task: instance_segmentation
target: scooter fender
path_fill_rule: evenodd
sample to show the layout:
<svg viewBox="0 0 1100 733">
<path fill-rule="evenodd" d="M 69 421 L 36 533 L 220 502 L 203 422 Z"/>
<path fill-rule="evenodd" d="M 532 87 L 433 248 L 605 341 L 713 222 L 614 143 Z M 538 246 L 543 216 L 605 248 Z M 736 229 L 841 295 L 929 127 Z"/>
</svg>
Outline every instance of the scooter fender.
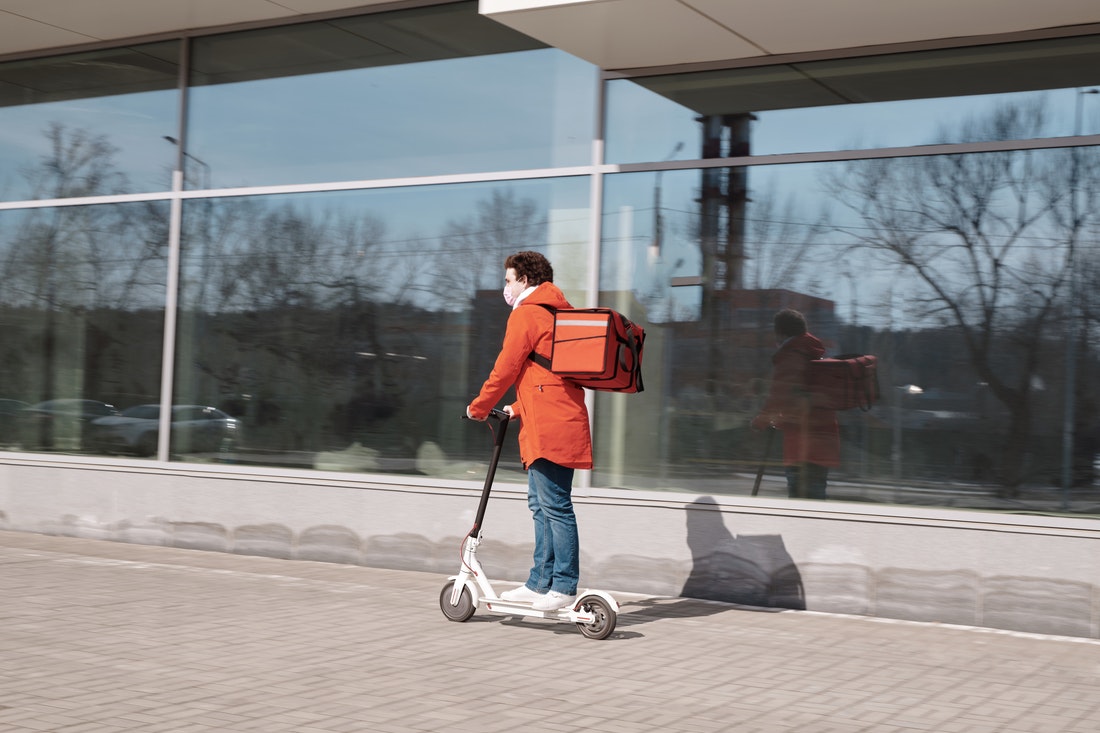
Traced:
<svg viewBox="0 0 1100 733">
<path fill-rule="evenodd" d="M 605 601 L 616 615 L 619 611 L 620 607 L 616 600 L 607 592 L 598 590 L 590 590 L 586 589 L 581 591 L 577 595 L 578 602 L 571 608 L 562 609 L 559 614 L 564 615 L 569 621 L 577 623 L 590 623 L 593 619 L 592 615 L 584 610 L 582 601 L 587 597 L 595 596 Z"/>
<path fill-rule="evenodd" d="M 613 610 L 617 612 L 621 609 L 617 601 L 610 594 L 605 591 L 584 589 L 577 594 L 578 601 L 587 596 L 596 596 L 606 601 Z"/>
<path fill-rule="evenodd" d="M 476 583 L 470 578 L 465 578 L 463 583 L 470 593 L 473 604 L 476 607 L 480 605 L 481 601 L 481 593 Z M 449 576 L 447 580 L 453 584 L 460 576 Z"/>
</svg>

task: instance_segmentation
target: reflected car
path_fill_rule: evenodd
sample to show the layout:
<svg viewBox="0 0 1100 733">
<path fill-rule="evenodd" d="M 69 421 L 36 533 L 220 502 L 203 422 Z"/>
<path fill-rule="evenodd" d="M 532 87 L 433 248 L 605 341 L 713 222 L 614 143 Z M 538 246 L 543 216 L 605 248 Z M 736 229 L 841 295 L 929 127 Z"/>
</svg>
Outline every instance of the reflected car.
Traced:
<svg viewBox="0 0 1100 733">
<path fill-rule="evenodd" d="M 238 440 L 240 428 L 239 421 L 228 414 L 211 406 L 193 405 L 173 405 L 171 420 L 171 453 L 190 453 L 213 452 L 232 449 Z M 144 404 L 125 409 L 120 414 L 97 419 L 92 422 L 90 440 L 96 451 L 110 453 L 129 453 L 141 456 L 150 456 L 156 453 L 159 435 L 160 406 L 156 404 Z"/>
<path fill-rule="evenodd" d="M 36 449 L 80 450 L 88 448 L 91 423 L 97 419 L 120 414 L 114 406 L 100 401 L 85 399 L 56 399 L 38 403 L 25 408 L 19 412 L 19 433 L 23 448 Z"/>
<path fill-rule="evenodd" d="M 11 445 L 19 442 L 20 424 L 20 417 L 23 410 L 29 407 L 28 403 L 11 399 L 0 399 L 0 446 Z"/>
</svg>

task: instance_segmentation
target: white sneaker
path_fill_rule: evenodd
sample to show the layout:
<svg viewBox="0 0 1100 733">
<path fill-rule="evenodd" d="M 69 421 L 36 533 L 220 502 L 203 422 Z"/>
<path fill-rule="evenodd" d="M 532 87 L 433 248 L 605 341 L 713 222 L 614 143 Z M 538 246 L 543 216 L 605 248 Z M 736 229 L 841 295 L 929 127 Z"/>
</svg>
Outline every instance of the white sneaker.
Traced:
<svg viewBox="0 0 1100 733">
<path fill-rule="evenodd" d="M 533 610 L 544 611 L 554 611 L 571 606 L 576 602 L 576 595 L 566 595 L 556 591 L 551 591 L 546 594 L 534 602 L 532 606 Z"/>
<path fill-rule="evenodd" d="M 512 602 L 532 602 L 544 598 L 544 594 L 540 594 L 526 587 L 526 585 L 522 585 L 514 589 L 504 592 L 500 594 L 500 599 Z"/>
</svg>

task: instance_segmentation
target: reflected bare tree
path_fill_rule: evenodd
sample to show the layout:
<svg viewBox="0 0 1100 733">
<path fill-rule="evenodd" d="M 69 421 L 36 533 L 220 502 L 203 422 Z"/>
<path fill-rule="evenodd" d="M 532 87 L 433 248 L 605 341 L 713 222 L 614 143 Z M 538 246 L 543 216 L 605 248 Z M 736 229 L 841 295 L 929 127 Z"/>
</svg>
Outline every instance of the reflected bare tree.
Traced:
<svg viewBox="0 0 1100 733">
<path fill-rule="evenodd" d="M 475 291 L 503 287 L 503 264 L 508 255 L 522 249 L 537 249 L 546 238 L 544 232 L 546 223 L 534 199 L 518 197 L 512 189 L 494 189 L 487 199 L 478 202 L 475 213 L 462 219 L 449 221 L 445 226 L 442 237 L 444 245 L 443 261 L 448 267 L 449 280 L 456 285 L 452 293 L 442 296 L 458 298 L 458 304 L 467 304 L 470 293 L 469 287 Z"/>
<path fill-rule="evenodd" d="M 161 205 L 149 204 L 61 206 L 30 210 L 20 216 L 20 223 L 1 259 L 0 302 L 45 305 L 53 308 L 78 306 L 91 309 L 106 307 L 128 308 L 138 301 L 144 306 L 163 306 L 163 286 L 167 244 L 167 225 Z M 45 131 L 50 147 L 35 166 L 23 170 L 37 198 L 56 199 L 114 194 L 126 189 L 125 176 L 116 170 L 113 158 L 118 151 L 102 137 L 54 124 Z"/>
<path fill-rule="evenodd" d="M 781 201 L 773 188 L 753 195 L 747 226 L 745 254 L 745 288 L 750 289 L 767 289 L 780 287 L 810 289 L 814 286 L 812 282 L 806 282 L 806 272 L 815 270 L 812 255 L 816 243 L 820 242 L 826 230 L 825 219 L 819 216 L 817 222 L 805 223 L 793 196 Z"/>
<path fill-rule="evenodd" d="M 275 421 L 274 408 L 300 430 L 324 422 L 333 401 L 347 387 L 348 371 L 357 353 L 382 353 L 391 350 L 384 342 L 382 304 L 401 290 L 390 283 L 398 260 L 411 254 L 384 248 L 385 228 L 380 219 L 369 214 L 355 215 L 313 211 L 282 203 L 271 207 L 262 199 L 224 199 L 195 202 L 186 215 L 181 306 L 194 352 L 190 357 L 199 380 L 183 388 L 201 395 L 231 395 L 232 408 L 253 422 Z M 295 448 L 316 449 L 315 436 L 305 432 L 290 440 Z M 380 383 L 372 389 L 385 392 Z"/>
<path fill-rule="evenodd" d="M 824 214 L 807 224 L 793 196 L 781 201 L 773 188 L 752 195 L 751 215 L 748 219 L 745 251 L 744 288 L 752 290 L 785 288 L 812 292 L 817 284 L 813 274 L 817 269 L 814 259 L 815 246 L 820 244 L 829 228 Z"/>
<path fill-rule="evenodd" d="M 0 305 L 24 310 L 23 327 L 9 332 L 4 345 L 23 352 L 17 360 L 5 354 L 5 363 L 19 363 L 21 393 L 38 399 L 99 394 L 120 388 L 121 377 L 106 364 L 109 349 L 129 349 L 128 341 L 150 336 L 147 327 L 138 327 L 141 337 L 127 331 L 138 322 L 119 315 L 128 311 L 163 309 L 168 236 L 166 206 L 158 202 L 53 206 L 8 213 L 15 223 L 0 250 Z M 126 177 L 115 166 L 116 148 L 103 136 L 93 135 L 82 129 L 52 123 L 44 132 L 48 145 L 36 163 L 20 170 L 37 199 L 67 199 L 117 194 L 127 189 Z M 80 384 L 58 384 L 59 369 L 71 371 L 75 359 L 81 359 Z M 21 333 L 31 341 L 19 343 Z M 135 375 L 133 383 L 145 381 Z"/>
<path fill-rule="evenodd" d="M 43 155 L 35 165 L 26 167 L 21 172 L 27 180 L 33 199 L 58 199 L 115 194 L 125 192 L 126 177 L 114 166 L 114 157 L 120 151 L 103 135 L 96 135 L 79 128 L 71 128 L 59 123 L 50 123 L 44 133 L 49 144 L 47 153 Z"/>
<path fill-rule="evenodd" d="M 909 314 L 914 321 L 954 330 L 960 335 L 975 374 L 1006 408 L 1009 418 L 1001 465 L 1005 495 L 1014 497 L 1025 475 L 1035 407 L 1035 391 L 1045 360 L 1050 360 L 1049 340 L 1061 334 L 1075 257 L 1090 212 L 1098 210 L 1096 156 L 1087 165 L 1078 151 L 1016 151 L 852 162 L 828 182 L 838 198 L 856 217 L 860 224 L 841 228 L 858 254 L 907 276 Z M 945 133 L 942 141 L 1024 139 L 1038 137 L 1043 124 L 1042 105 L 1007 104 L 974 121 L 955 138 Z"/>
<path fill-rule="evenodd" d="M 428 421 L 423 413 L 400 409 L 407 404 L 430 404 L 439 399 L 440 381 L 427 375 L 441 366 L 440 340 L 452 337 L 449 313 L 469 310 L 471 286 L 481 277 L 495 286 L 501 268 L 495 253 L 517 244 L 529 245 L 541 231 L 535 203 L 501 190 L 477 204 L 475 217 L 449 222 L 439 237 L 389 233 L 383 215 L 335 207 L 325 211 L 287 199 L 248 197 L 187 201 L 184 208 L 178 394 L 213 400 L 245 419 L 246 430 L 256 444 L 272 449 L 321 450 L 383 440 L 382 433 L 402 436 L 415 444 Z M 454 287 L 439 287 L 441 272 Z"/>
</svg>

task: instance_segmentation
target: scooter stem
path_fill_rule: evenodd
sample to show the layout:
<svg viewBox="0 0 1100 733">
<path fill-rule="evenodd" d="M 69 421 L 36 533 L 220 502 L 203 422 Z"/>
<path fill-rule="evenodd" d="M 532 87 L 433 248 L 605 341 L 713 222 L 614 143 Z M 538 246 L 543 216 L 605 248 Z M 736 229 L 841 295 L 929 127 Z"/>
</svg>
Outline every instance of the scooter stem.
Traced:
<svg viewBox="0 0 1100 733">
<path fill-rule="evenodd" d="M 494 445 L 490 465 L 486 475 L 481 497 L 473 525 L 467 537 L 478 537 L 480 532 L 500 456 L 510 417 L 507 413 L 494 409 L 488 415 L 487 420 L 494 435 Z"/>
</svg>

